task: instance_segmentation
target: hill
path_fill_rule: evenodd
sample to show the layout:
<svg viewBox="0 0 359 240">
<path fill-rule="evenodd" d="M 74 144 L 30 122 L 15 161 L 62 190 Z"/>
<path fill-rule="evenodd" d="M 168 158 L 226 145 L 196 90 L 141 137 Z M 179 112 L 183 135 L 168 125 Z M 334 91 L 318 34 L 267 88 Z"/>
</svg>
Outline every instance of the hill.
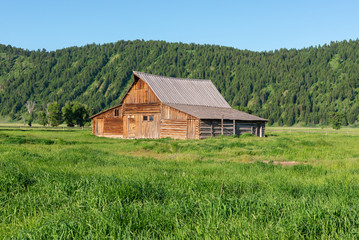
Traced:
<svg viewBox="0 0 359 240">
<path fill-rule="evenodd" d="M 167 76 L 191 78 L 211 79 L 225 98 L 233 107 L 248 111 L 270 120 L 270 124 L 291 125 L 298 123 L 313 124 L 327 124 L 330 111 L 344 111 L 346 124 L 354 124 L 358 118 L 359 112 L 359 40 L 338 42 L 333 42 L 328 45 L 299 49 L 283 49 L 266 52 L 256 52 L 212 45 L 169 43 L 162 41 L 137 41 L 122 41 L 100 45 L 92 44 L 81 47 L 73 47 L 49 52 L 45 50 L 31 51 L 0 44 L 0 115 L 18 119 L 25 111 L 25 102 L 30 99 L 36 101 L 39 109 L 43 103 L 56 101 L 63 105 L 68 101 L 77 101 L 87 104 L 93 113 L 97 112 L 117 104 L 132 80 L 132 70 Z"/>
</svg>

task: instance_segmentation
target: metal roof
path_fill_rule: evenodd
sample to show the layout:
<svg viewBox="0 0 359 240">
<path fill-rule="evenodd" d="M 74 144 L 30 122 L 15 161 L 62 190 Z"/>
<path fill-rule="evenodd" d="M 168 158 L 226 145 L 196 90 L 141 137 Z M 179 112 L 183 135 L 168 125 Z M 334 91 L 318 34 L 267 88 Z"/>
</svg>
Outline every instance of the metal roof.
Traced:
<svg viewBox="0 0 359 240">
<path fill-rule="evenodd" d="M 227 119 L 231 120 L 252 121 L 269 121 L 266 119 L 262 118 L 243 112 L 230 108 L 209 107 L 207 106 L 194 106 L 179 104 L 165 104 L 167 105 L 178 110 L 186 113 L 194 117 L 201 119 Z"/>
<path fill-rule="evenodd" d="M 210 80 L 190 79 L 167 77 L 154 75 L 140 72 L 134 71 L 134 75 L 146 82 L 150 87 L 162 103 L 177 104 L 183 104 L 199 106 L 205 106 L 227 108 L 231 108 L 231 107 L 219 92 Z"/>
<path fill-rule="evenodd" d="M 232 109 L 210 80 L 190 79 L 167 77 L 160 76 L 134 71 L 133 74 L 147 83 L 161 102 L 171 107 L 200 119 L 225 119 L 245 121 L 268 121 L 267 119 L 261 118 L 247 113 Z M 123 97 L 120 104 L 116 106 L 103 111 L 92 116 L 89 118 L 93 118 L 116 107 L 121 106 L 124 98 Z M 131 89 L 135 82 L 134 81 L 130 88 Z"/>
</svg>

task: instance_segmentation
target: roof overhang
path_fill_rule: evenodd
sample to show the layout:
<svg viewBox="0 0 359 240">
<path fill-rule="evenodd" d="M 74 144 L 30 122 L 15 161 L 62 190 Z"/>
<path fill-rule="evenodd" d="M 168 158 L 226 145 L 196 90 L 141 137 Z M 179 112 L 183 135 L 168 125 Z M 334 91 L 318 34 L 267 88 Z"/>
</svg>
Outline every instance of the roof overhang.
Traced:
<svg viewBox="0 0 359 240">
<path fill-rule="evenodd" d="M 120 105 L 117 105 L 113 107 L 110 108 L 98 113 L 91 116 L 88 118 L 92 119 L 106 112 L 121 106 L 123 104 L 118 104 Z"/>
</svg>

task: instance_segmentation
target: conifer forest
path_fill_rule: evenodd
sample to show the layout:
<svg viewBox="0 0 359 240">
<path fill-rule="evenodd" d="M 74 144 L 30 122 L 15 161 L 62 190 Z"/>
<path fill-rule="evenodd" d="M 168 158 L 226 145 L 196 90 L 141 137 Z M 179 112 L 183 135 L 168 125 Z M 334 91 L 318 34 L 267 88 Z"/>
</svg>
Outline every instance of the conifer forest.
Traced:
<svg viewBox="0 0 359 240">
<path fill-rule="evenodd" d="M 21 119 L 26 110 L 25 103 L 30 100 L 36 102 L 38 110 L 45 104 L 56 102 L 62 106 L 69 102 L 75 101 L 86 105 L 92 114 L 118 104 L 133 80 L 132 70 L 166 76 L 202 79 L 210 79 L 232 107 L 269 119 L 269 125 L 290 126 L 296 124 L 309 125 L 328 125 L 332 112 L 340 112 L 344 117 L 344 125 L 357 125 L 359 113 L 359 40 L 335 42 L 321 46 L 314 46 L 302 49 L 282 49 L 273 51 L 257 52 L 214 45 L 207 45 L 176 43 L 168 43 L 164 41 L 150 41 L 136 40 L 134 41 L 121 41 L 101 45 L 91 44 L 80 47 L 71 47 L 54 51 L 39 50 L 31 51 L 11 46 L 0 45 L 0 116 L 15 120 Z"/>
</svg>

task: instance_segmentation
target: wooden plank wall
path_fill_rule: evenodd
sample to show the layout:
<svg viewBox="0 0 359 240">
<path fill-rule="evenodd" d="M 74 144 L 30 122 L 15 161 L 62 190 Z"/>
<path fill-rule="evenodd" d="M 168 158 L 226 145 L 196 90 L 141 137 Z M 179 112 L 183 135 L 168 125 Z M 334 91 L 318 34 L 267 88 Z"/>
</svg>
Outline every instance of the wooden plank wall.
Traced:
<svg viewBox="0 0 359 240">
<path fill-rule="evenodd" d="M 105 118 L 104 121 L 104 135 L 123 135 L 123 119 L 121 118 Z"/>
<path fill-rule="evenodd" d="M 199 120 L 189 115 L 171 107 L 164 104 L 162 104 L 161 123 L 160 136 L 161 138 L 170 137 L 176 139 L 199 139 Z"/>
<path fill-rule="evenodd" d="M 114 136 L 122 137 L 123 133 L 122 106 L 113 109 L 111 109 L 93 118 L 93 122 L 92 133 L 96 135 L 101 136 L 107 135 L 107 136 L 111 135 Z M 119 109 L 119 116 L 114 116 L 115 109 Z M 96 125 L 100 123 L 104 125 L 98 126 Z M 96 134 L 96 129 L 98 130 Z"/>
<path fill-rule="evenodd" d="M 160 136 L 160 113 L 156 113 L 158 114 L 127 114 L 124 116 L 123 127 L 124 132 L 123 133 L 124 138 L 159 138 Z M 145 121 L 143 120 L 143 116 L 153 116 L 153 121 Z"/>
<path fill-rule="evenodd" d="M 193 118 L 187 114 L 180 111 L 164 104 L 162 106 L 162 119 L 170 120 L 168 119 L 175 120 L 185 120 Z"/>
<path fill-rule="evenodd" d="M 124 99 L 124 104 L 132 104 L 151 103 L 160 103 L 159 99 L 157 97 L 152 90 L 143 80 L 139 79 L 130 90 L 127 94 Z"/>
<path fill-rule="evenodd" d="M 96 118 L 93 118 L 92 121 L 92 134 L 95 135 L 96 131 L 95 133 L 96 127 Z"/>
<path fill-rule="evenodd" d="M 151 103 L 149 104 L 125 104 L 124 107 L 123 111 L 125 115 L 130 114 L 130 115 L 135 114 L 142 114 L 147 113 L 145 114 L 160 113 L 161 111 L 161 104 L 159 103 Z"/>
<path fill-rule="evenodd" d="M 199 139 L 199 120 L 195 119 L 188 119 L 187 122 L 187 139 Z"/>
</svg>

